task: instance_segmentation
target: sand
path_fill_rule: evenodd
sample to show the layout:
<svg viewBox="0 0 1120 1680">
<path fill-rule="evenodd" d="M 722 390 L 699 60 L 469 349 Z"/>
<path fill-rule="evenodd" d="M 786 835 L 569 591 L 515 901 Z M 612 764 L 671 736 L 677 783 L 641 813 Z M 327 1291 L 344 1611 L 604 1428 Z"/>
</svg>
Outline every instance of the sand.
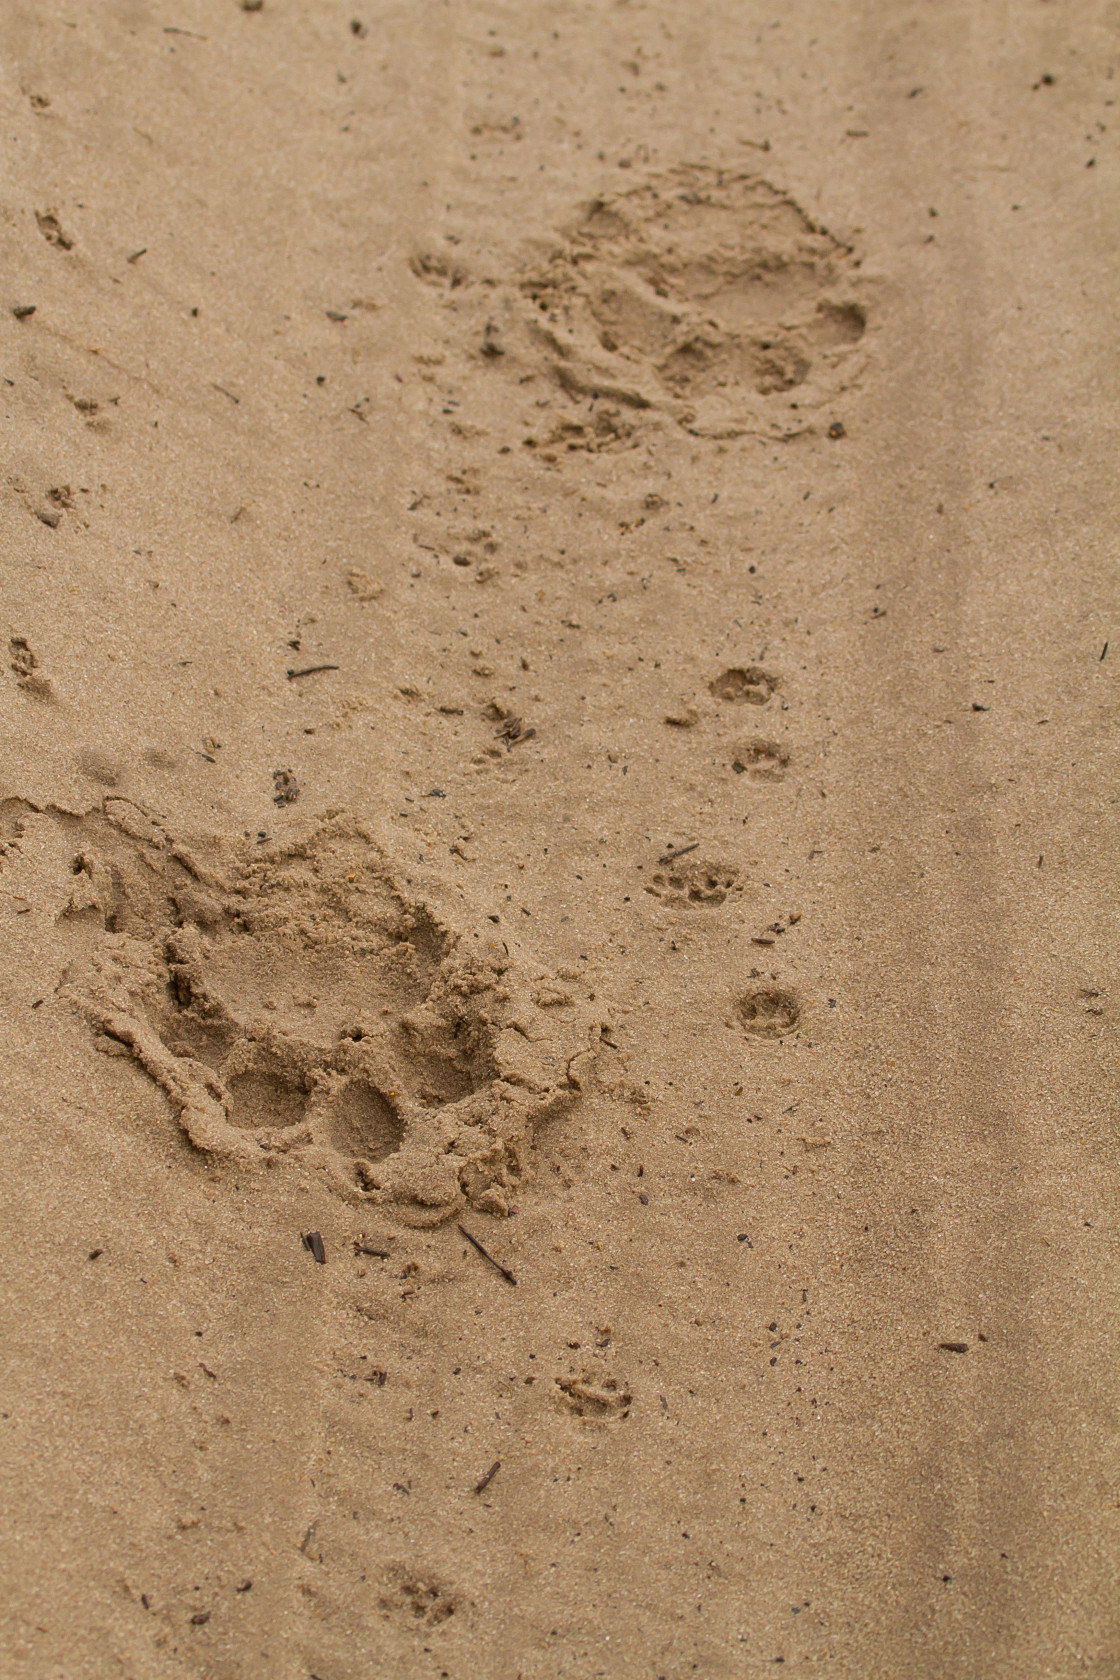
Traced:
<svg viewBox="0 0 1120 1680">
<path fill-rule="evenodd" d="M 494 4 L 295 0 L 13 0 L 5 16 L 2 355 L 5 428 L 0 790 L 3 1595 L 0 1668 L 14 1680 L 708 1677 L 1112 1676 L 1120 1673 L 1115 918 L 1116 146 L 1119 7 L 717 0 Z"/>
</svg>

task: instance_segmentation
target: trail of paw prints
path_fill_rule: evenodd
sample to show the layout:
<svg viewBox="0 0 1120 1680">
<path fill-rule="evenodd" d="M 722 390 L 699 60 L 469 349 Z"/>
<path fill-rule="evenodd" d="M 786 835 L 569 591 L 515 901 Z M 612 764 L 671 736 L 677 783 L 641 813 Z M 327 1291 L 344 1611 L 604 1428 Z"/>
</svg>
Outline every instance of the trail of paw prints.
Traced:
<svg viewBox="0 0 1120 1680">
<path fill-rule="evenodd" d="M 658 868 L 645 887 L 645 892 L 667 906 L 720 906 L 743 893 L 747 884 L 740 866 L 731 860 L 691 855 L 699 850 L 696 842 L 661 857 Z M 726 667 L 707 683 L 709 694 L 730 706 L 766 707 L 781 687 L 780 677 L 756 664 Z M 736 742 L 729 750 L 730 769 L 756 783 L 777 783 L 783 780 L 792 760 L 788 749 L 774 740 L 755 735 Z M 665 723 L 683 731 L 696 729 L 701 724 L 701 713 L 686 696 L 664 719 Z"/>
<path fill-rule="evenodd" d="M 495 297 L 493 273 L 477 288 L 469 260 L 425 250 L 411 264 L 418 280 L 454 297 L 460 319 L 477 289 L 476 349 L 481 362 L 518 379 L 542 368 L 573 405 L 573 414 L 547 435 L 522 440 L 533 447 L 599 449 L 625 443 L 647 411 L 662 411 L 694 435 L 726 438 L 751 433 L 783 437 L 808 430 L 862 371 L 867 312 L 852 250 L 806 213 L 790 195 L 756 175 L 692 165 L 651 176 L 628 191 L 601 194 L 582 206 L 564 227 L 539 238 L 529 256 L 509 264 L 512 289 Z M 833 420 L 829 435 L 843 436 Z"/>
<path fill-rule="evenodd" d="M 730 859 L 705 856 L 694 842 L 663 855 L 643 891 L 666 908 L 677 909 L 717 909 L 729 903 L 746 903 L 749 882 L 742 867 Z M 781 981 L 777 970 L 766 979 L 758 969 L 751 969 L 747 988 L 734 994 L 724 1024 L 745 1035 L 747 1041 L 780 1043 L 799 1032 L 803 1005 L 797 992 Z M 707 691 L 720 705 L 716 724 L 740 712 L 769 707 L 784 688 L 780 674 L 754 662 L 726 666 L 707 682 Z M 717 762 L 761 789 L 784 782 L 794 757 L 781 741 L 762 735 L 732 736 L 730 745 L 721 747 Z M 770 948 L 801 922 L 801 912 L 793 911 L 751 934 L 751 944 Z M 694 695 L 684 698 L 664 722 L 683 730 L 699 729 L 704 718 Z"/>
<path fill-rule="evenodd" d="M 62 990 L 104 1042 L 124 1047 L 165 1092 L 192 1144 L 212 1155 L 276 1168 L 292 1161 L 321 1173 L 340 1197 L 394 1208 L 410 1224 L 434 1224 L 468 1204 L 499 1216 L 530 1169 L 534 1128 L 576 1102 L 596 1058 L 603 1022 L 578 982 L 562 982 L 502 940 L 492 925 L 452 932 L 425 903 L 403 891 L 370 834 L 337 817 L 280 846 L 220 853 L 205 862 L 175 841 L 158 819 L 124 798 L 112 798 L 88 818 L 52 817 L 64 829 L 71 885 L 56 919 L 85 927 L 83 950 Z"/>
</svg>

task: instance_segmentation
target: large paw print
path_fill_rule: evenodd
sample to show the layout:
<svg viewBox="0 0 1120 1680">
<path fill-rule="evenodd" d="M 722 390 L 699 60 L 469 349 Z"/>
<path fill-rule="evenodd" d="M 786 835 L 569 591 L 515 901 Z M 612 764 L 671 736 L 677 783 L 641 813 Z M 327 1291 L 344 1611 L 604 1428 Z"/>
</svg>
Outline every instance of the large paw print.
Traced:
<svg viewBox="0 0 1120 1680">
<path fill-rule="evenodd" d="M 189 855 L 175 851 L 160 830 L 145 834 L 143 845 L 160 853 L 166 904 L 132 896 L 119 833 L 111 868 L 88 843 L 84 853 L 93 878 L 114 882 L 113 926 L 130 931 L 108 931 L 69 992 L 98 1032 L 125 1045 L 168 1095 L 193 1143 L 212 1154 L 256 1162 L 294 1159 L 322 1173 L 347 1199 L 395 1205 L 412 1223 L 435 1223 L 465 1204 L 500 1215 L 528 1168 L 535 1125 L 576 1100 L 600 1041 L 601 1019 L 577 984 L 560 982 L 507 945 L 490 923 L 453 935 L 424 904 L 403 895 L 373 840 L 356 827 L 336 820 L 292 846 L 232 858 L 225 880 L 192 878 Z M 131 834 L 133 876 L 138 845 Z"/>
</svg>

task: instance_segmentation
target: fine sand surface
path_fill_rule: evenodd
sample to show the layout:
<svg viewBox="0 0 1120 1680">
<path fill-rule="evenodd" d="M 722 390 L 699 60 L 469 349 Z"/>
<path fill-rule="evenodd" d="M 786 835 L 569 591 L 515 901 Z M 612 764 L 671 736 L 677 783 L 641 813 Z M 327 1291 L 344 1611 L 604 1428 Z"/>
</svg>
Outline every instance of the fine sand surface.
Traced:
<svg viewBox="0 0 1120 1680">
<path fill-rule="evenodd" d="M 1120 7 L 1115 0 L 474 0 L 8 0 L 3 21 L 3 728 L 0 732 L 1 1672 L 6 1680 L 593 1680 L 811 1674 L 830 1680 L 1120 1675 L 1120 1417 L 1116 1093 L 1117 264 Z"/>
</svg>

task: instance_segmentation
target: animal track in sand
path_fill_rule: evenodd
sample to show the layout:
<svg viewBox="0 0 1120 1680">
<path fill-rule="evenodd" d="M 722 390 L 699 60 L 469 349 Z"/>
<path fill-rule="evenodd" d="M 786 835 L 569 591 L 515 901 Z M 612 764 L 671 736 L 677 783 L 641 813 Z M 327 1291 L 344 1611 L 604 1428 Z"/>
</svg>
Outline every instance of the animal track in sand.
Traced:
<svg viewBox="0 0 1120 1680">
<path fill-rule="evenodd" d="M 742 743 L 735 751 L 731 767 L 736 774 L 748 774 L 752 780 L 763 782 L 779 782 L 783 780 L 791 760 L 789 752 L 774 742 L 761 739 L 755 739 Z"/>
<path fill-rule="evenodd" d="M 733 667 L 724 671 L 709 684 L 709 690 L 714 697 L 733 703 L 744 703 L 761 706 L 767 704 L 780 685 L 780 679 L 755 665 L 744 667 Z"/>
<path fill-rule="evenodd" d="M 416 251 L 409 260 L 409 266 L 418 280 L 437 289 L 456 290 L 468 283 L 469 275 L 465 266 L 444 253 L 424 249 Z"/>
<path fill-rule="evenodd" d="M 447 1621 L 462 1608 L 461 1596 L 427 1571 L 418 1571 L 406 1565 L 397 1565 L 389 1571 L 380 1600 L 381 1611 L 408 1624 L 429 1628 L 436 1627 Z"/>
<path fill-rule="evenodd" d="M 465 1206 L 501 1215 L 530 1165 L 535 1127 L 575 1102 L 597 1052 L 603 1020 L 578 981 L 562 983 L 485 924 L 456 933 L 397 879 L 370 834 L 339 814 L 270 847 L 214 847 L 207 863 L 177 843 L 155 817 L 127 799 L 110 797 L 89 817 L 6 809 L 8 838 L 0 865 L 16 881 L 23 851 L 37 841 L 55 847 L 54 920 L 71 929 L 80 950 L 63 988 L 106 1046 L 123 1045 L 166 1094 L 192 1144 L 211 1155 L 259 1164 L 302 1163 L 348 1200 L 394 1206 L 412 1224 L 436 1224 Z"/>
<path fill-rule="evenodd" d="M 539 236 L 512 275 L 521 307 L 507 295 L 495 315 L 495 274 L 479 287 L 477 332 L 480 360 L 520 380 L 541 364 L 559 389 L 580 406 L 582 423 L 598 401 L 637 412 L 658 408 L 697 436 L 729 437 L 750 433 L 783 437 L 806 431 L 862 371 L 858 348 L 868 321 L 851 249 L 808 215 L 790 195 L 756 175 L 701 166 L 686 166 L 651 176 L 626 191 L 603 193 L 583 206 L 559 232 Z M 431 286 L 472 292 L 466 269 L 442 255 L 414 257 L 413 272 Z"/>
<path fill-rule="evenodd" d="M 633 1401 L 632 1394 L 627 1384 L 618 1378 L 586 1368 L 580 1375 L 555 1380 L 564 1405 L 574 1415 L 586 1421 L 605 1423 L 628 1418 Z"/>
<path fill-rule="evenodd" d="M 729 895 L 741 893 L 744 886 L 738 866 L 716 861 L 684 859 L 658 869 L 644 890 L 664 904 L 697 907 L 717 907 L 723 905 Z"/>
<path fill-rule="evenodd" d="M 24 637 L 14 637 L 9 640 L 8 648 L 9 668 L 16 680 L 17 687 L 31 698 L 41 701 L 47 701 L 53 698 L 52 684 L 39 668 L 39 660 Z"/>
<path fill-rule="evenodd" d="M 793 1030 L 800 1019 L 801 1007 L 798 998 L 790 991 L 775 987 L 760 987 L 748 991 L 737 1000 L 736 1010 L 739 1020 L 749 1034 L 760 1037 L 778 1038 Z"/>
</svg>

